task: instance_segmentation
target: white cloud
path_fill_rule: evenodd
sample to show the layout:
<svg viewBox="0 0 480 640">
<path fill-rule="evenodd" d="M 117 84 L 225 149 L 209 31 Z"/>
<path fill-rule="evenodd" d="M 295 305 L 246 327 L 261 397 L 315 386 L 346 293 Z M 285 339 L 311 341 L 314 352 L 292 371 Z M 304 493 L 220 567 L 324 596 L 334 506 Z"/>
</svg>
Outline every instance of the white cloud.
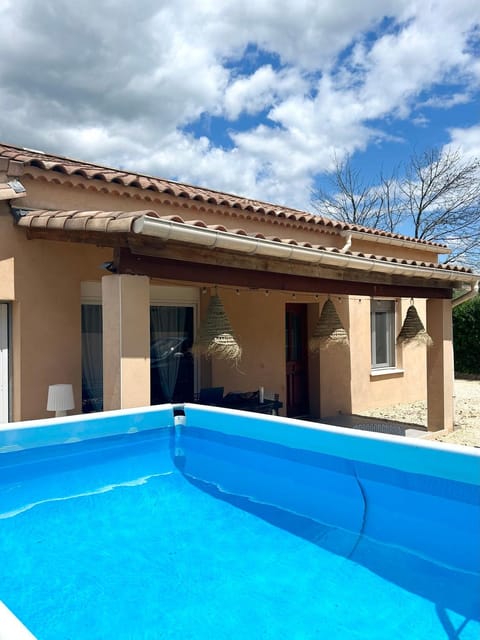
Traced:
<svg viewBox="0 0 480 640">
<path fill-rule="evenodd" d="M 429 107 L 443 109 L 449 109 L 453 107 L 458 105 L 467 104 L 472 101 L 473 97 L 470 93 L 454 93 L 451 95 L 439 96 L 435 95 L 427 99 L 417 106 L 424 107 Z"/>
<path fill-rule="evenodd" d="M 316 173 L 331 168 L 334 152 L 340 158 L 384 139 L 398 139 L 400 133 L 389 129 L 389 121 L 406 117 L 421 125 L 418 108 L 450 108 L 478 95 L 480 64 L 475 42 L 479 35 L 477 0 L 433 0 L 427 4 L 406 0 L 346 0 L 342 2 L 310 0 L 245 0 L 241 3 L 212 0 L 123 0 L 84 0 L 76 4 L 66 0 L 0 0 L 0 140 L 165 176 L 300 207 L 308 207 L 309 191 Z M 476 127 L 469 130 L 451 129 L 452 140 L 468 149 L 476 146 Z M 217 145 L 210 131 L 199 127 L 198 122 L 212 122 L 212 131 L 221 118 L 228 119 L 228 131 Z M 433 90 L 444 83 L 453 87 L 437 95 Z M 246 113 L 253 124 L 247 130 L 242 118 Z M 268 112 L 259 122 L 254 117 Z M 247 48 L 249 59 L 241 62 Z"/>
<path fill-rule="evenodd" d="M 418 127 L 424 128 L 425 127 L 429 124 L 429 120 L 425 115 L 421 114 L 419 114 L 411 119 L 412 124 L 413 124 Z"/>
<path fill-rule="evenodd" d="M 480 160 L 480 124 L 467 128 L 453 128 L 449 130 L 451 138 L 449 145 L 450 148 L 460 151 L 465 158 L 475 158 Z"/>
<path fill-rule="evenodd" d="M 286 96 L 300 94 L 308 90 L 308 84 L 295 69 L 287 69 L 275 72 L 271 65 L 264 65 L 256 70 L 252 75 L 235 79 L 227 89 L 224 98 L 224 106 L 227 117 L 231 120 L 235 120 L 243 112 L 250 114 L 255 114 L 276 103 Z"/>
</svg>

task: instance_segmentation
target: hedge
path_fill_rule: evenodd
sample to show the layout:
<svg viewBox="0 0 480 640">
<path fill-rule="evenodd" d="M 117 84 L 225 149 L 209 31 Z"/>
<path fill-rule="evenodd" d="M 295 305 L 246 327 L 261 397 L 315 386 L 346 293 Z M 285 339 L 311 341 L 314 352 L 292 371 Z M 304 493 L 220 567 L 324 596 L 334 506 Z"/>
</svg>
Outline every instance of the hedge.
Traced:
<svg viewBox="0 0 480 640">
<path fill-rule="evenodd" d="M 455 372 L 466 374 L 480 374 L 480 296 L 477 296 L 471 300 L 459 305 L 453 309 L 453 336 Z"/>
</svg>

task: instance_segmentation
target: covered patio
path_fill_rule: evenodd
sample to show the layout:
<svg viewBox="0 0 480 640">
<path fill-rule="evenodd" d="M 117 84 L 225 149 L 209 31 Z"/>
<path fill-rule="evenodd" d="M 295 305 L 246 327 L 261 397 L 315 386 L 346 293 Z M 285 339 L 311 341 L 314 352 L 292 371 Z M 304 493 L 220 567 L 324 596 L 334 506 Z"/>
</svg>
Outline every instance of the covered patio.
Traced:
<svg viewBox="0 0 480 640">
<path fill-rule="evenodd" d="M 307 379 L 299 366 L 286 364 L 285 406 L 287 415 L 329 416 L 355 413 L 356 354 L 362 346 L 362 333 L 356 330 L 361 302 L 379 298 L 425 300 L 426 328 L 434 344 L 426 353 L 428 414 L 428 429 L 435 430 L 452 427 L 452 396 L 451 301 L 453 288 L 474 280 L 466 271 L 413 260 L 378 257 L 350 251 L 347 244 L 341 248 L 313 246 L 309 243 L 247 234 L 243 231 L 183 222 L 179 217 L 164 219 L 153 211 L 111 212 L 24 210 L 14 209 L 17 225 L 26 229 L 29 238 L 98 244 L 113 247 L 112 261 L 105 265 L 110 274 L 102 277 L 103 355 L 103 409 L 113 409 L 147 405 L 150 401 L 150 343 L 149 288 L 152 281 L 179 286 L 193 286 L 208 294 L 219 288 L 233 325 L 242 328 L 247 341 L 256 335 L 261 344 L 268 336 L 268 329 L 250 304 L 253 299 L 257 311 L 274 308 L 276 313 L 294 313 L 303 305 L 304 320 L 294 320 L 291 331 L 296 332 L 300 322 L 312 323 L 318 315 L 320 302 L 330 296 L 335 300 L 350 337 L 350 348 L 326 350 L 319 355 L 308 354 L 309 374 Z M 242 371 L 234 371 L 225 363 L 203 363 L 203 379 L 214 385 L 227 374 L 235 388 L 259 388 L 263 381 L 250 356 L 242 364 Z M 261 356 L 270 357 L 278 367 L 285 357 L 276 345 L 274 350 Z M 401 371 L 387 371 L 386 377 L 401 376 Z M 204 310 L 208 296 L 203 294 L 199 305 Z M 300 406 L 307 391 L 309 396 L 308 405 Z M 368 333 L 363 336 L 365 342 L 369 340 Z"/>
</svg>

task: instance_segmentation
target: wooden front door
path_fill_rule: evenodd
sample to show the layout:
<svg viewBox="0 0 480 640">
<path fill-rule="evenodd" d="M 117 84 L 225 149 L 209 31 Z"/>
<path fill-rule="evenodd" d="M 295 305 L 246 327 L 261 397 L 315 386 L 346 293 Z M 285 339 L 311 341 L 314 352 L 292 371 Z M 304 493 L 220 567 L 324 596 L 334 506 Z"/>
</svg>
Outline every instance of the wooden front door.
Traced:
<svg viewBox="0 0 480 640">
<path fill-rule="evenodd" d="M 291 417 L 309 414 L 308 381 L 307 323 L 307 304 L 289 303 L 286 306 L 286 404 L 287 416 Z"/>
</svg>

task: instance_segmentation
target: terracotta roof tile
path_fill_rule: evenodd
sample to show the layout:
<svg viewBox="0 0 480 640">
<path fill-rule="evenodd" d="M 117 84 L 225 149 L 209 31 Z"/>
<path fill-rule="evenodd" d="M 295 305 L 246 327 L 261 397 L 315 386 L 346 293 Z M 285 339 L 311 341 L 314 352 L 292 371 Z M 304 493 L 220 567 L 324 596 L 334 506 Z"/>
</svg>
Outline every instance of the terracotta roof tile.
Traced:
<svg viewBox="0 0 480 640">
<path fill-rule="evenodd" d="M 5 174 L 10 177 L 18 177 L 22 175 L 24 170 L 24 163 L 8 157 L 2 157 L 0 154 L 0 172 Z"/>
<path fill-rule="evenodd" d="M 19 227 L 49 230 L 62 230 L 68 232 L 84 231 L 112 233 L 133 233 L 133 224 L 138 218 L 147 217 L 207 229 L 248 237 L 301 247 L 310 248 L 325 252 L 341 254 L 348 256 L 389 263 L 436 269 L 460 273 L 471 274 L 473 270 L 460 266 L 374 255 L 361 252 L 343 251 L 335 247 L 326 247 L 275 236 L 266 237 L 261 234 L 248 234 L 245 230 L 227 228 L 222 225 L 214 225 L 208 226 L 203 220 L 185 221 L 178 216 L 159 216 L 157 212 L 150 210 L 145 210 L 130 212 L 121 211 L 31 210 L 12 207 L 12 212 Z"/>
<path fill-rule="evenodd" d="M 337 231 L 356 231 L 381 237 L 412 242 L 420 246 L 445 248 L 445 245 L 433 243 L 403 235 L 359 226 L 328 219 L 318 215 L 234 195 L 154 177 L 115 169 L 24 148 L 0 144 L 0 161 L 7 159 L 17 172 L 23 170 L 23 166 L 31 166 L 50 171 L 56 171 L 70 176 L 77 175 L 88 180 L 97 180 L 145 190 L 150 190 L 175 196 L 228 207 L 302 223 L 309 223 L 325 227 Z"/>
<path fill-rule="evenodd" d="M 157 212 L 147 211 L 128 212 L 118 211 L 107 212 L 103 211 L 27 210 L 12 208 L 13 213 L 17 221 L 17 225 L 21 227 L 50 230 L 79 231 L 126 232 L 132 231 L 133 222 L 141 216 L 158 217 Z"/>
</svg>

